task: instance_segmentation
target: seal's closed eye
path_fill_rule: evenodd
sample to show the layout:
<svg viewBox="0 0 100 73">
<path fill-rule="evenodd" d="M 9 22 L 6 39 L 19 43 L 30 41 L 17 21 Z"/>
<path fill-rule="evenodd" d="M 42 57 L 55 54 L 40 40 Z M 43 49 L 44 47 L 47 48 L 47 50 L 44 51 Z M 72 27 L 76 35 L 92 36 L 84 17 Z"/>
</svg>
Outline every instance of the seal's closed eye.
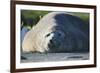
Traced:
<svg viewBox="0 0 100 73">
<path fill-rule="evenodd" d="M 46 37 L 50 36 L 50 35 L 50 33 L 45 36 Z"/>
</svg>

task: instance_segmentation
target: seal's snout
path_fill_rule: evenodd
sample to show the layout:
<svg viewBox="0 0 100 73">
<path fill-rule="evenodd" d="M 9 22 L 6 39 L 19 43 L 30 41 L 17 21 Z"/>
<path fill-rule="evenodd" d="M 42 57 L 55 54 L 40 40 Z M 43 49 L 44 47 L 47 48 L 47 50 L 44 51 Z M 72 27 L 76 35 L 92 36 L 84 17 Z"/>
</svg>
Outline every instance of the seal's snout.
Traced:
<svg viewBox="0 0 100 73">
<path fill-rule="evenodd" d="M 48 43 L 49 48 L 56 48 L 60 46 L 61 42 L 62 41 L 57 41 L 60 39 L 55 38 L 57 39 L 52 38 L 51 40 L 50 38 L 49 45 Z"/>
<path fill-rule="evenodd" d="M 52 34 L 52 37 L 49 41 L 48 46 L 50 49 L 53 48 L 58 48 L 61 44 L 63 41 L 64 37 L 64 33 L 63 32 L 59 30 L 60 31 L 56 30 L 58 31 L 54 31 L 49 34 L 46 35 L 46 37 L 50 37 Z"/>
</svg>

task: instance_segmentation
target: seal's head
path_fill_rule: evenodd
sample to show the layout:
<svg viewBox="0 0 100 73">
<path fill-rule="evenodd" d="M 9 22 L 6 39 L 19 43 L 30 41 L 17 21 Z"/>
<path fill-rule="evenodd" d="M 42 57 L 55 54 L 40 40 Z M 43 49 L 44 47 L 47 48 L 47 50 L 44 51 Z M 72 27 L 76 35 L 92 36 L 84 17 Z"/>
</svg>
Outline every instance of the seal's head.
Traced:
<svg viewBox="0 0 100 73">
<path fill-rule="evenodd" d="M 65 37 L 65 33 L 63 31 L 59 30 L 54 30 L 56 31 L 49 32 L 45 34 L 44 39 L 45 40 L 41 39 L 44 41 L 44 44 L 41 44 L 45 46 L 44 48 L 48 48 L 47 51 L 48 52 L 55 52 L 55 50 L 59 49 L 61 47 L 62 43 L 63 42 Z"/>
</svg>

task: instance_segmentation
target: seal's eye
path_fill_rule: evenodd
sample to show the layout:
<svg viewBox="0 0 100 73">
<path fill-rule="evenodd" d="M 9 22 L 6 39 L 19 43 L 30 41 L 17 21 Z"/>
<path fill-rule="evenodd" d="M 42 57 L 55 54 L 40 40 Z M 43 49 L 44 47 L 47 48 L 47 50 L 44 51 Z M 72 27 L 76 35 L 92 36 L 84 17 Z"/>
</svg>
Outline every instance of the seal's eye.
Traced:
<svg viewBox="0 0 100 73">
<path fill-rule="evenodd" d="M 50 35 L 50 33 L 45 36 L 46 37 L 50 36 Z"/>
<path fill-rule="evenodd" d="M 61 36 L 60 32 L 59 34 L 58 32 L 58 36 Z"/>
</svg>

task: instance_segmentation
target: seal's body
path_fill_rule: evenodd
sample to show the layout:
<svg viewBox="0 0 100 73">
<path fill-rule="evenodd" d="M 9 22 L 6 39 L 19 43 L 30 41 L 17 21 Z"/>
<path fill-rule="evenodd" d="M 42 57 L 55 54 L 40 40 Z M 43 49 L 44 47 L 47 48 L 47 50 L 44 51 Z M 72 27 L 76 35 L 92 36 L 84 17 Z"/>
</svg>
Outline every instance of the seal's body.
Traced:
<svg viewBox="0 0 100 73">
<path fill-rule="evenodd" d="M 59 12 L 52 12 L 48 14 L 43 17 L 36 25 L 37 26 L 35 26 L 26 34 L 22 44 L 22 48 L 24 52 L 31 52 L 29 51 L 36 52 L 42 52 L 40 53 L 45 52 L 75 52 L 84 51 L 88 51 L 89 42 L 88 35 L 88 27 L 85 27 L 84 29 L 85 22 L 78 17 L 70 14 L 69 13 Z"/>
</svg>

